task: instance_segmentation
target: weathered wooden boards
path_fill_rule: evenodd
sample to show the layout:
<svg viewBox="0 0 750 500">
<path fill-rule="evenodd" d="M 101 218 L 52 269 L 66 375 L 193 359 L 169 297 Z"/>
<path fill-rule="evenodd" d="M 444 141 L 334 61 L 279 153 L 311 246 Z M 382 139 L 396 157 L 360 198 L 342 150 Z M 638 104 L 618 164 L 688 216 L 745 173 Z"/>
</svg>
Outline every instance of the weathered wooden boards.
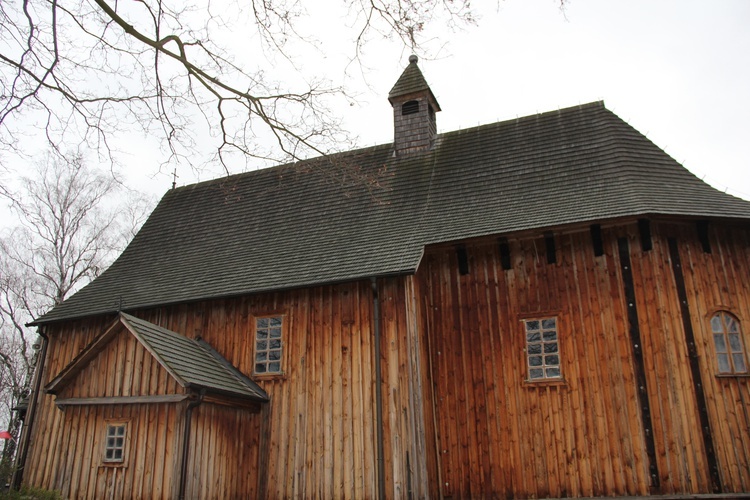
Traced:
<svg viewBox="0 0 750 500">
<path fill-rule="evenodd" d="M 369 281 L 134 312 L 138 317 L 186 335 L 202 337 L 244 373 L 253 374 L 253 324 L 257 315 L 283 314 L 283 375 L 256 378 L 272 398 L 259 414 L 206 403 L 194 409 L 188 469 L 187 497 L 226 498 L 270 497 L 371 498 L 377 497 L 374 347 L 372 324 L 373 296 Z M 422 414 L 412 410 L 421 390 L 420 348 L 414 321 L 406 323 L 406 309 L 416 310 L 410 277 L 379 280 L 379 299 L 382 304 L 382 333 L 383 423 L 387 496 L 422 495 L 428 484 L 426 466 L 418 464 L 426 457 Z M 122 492 L 152 489 L 151 498 L 171 498 L 174 492 L 165 490 L 176 478 L 164 475 L 179 466 L 186 401 L 177 405 L 134 405 L 117 410 L 135 427 L 127 467 L 114 472 L 127 484 L 113 491 L 106 482 L 83 490 L 82 496 L 130 498 Z M 101 434 L 93 421 L 71 416 L 98 410 L 84 407 L 56 409 L 51 396 L 44 395 L 42 414 L 34 432 L 27 483 L 61 490 L 66 495 L 77 489 L 80 482 L 98 474 L 101 442 L 90 445 L 80 459 L 66 459 L 68 444 L 61 436 L 75 434 L 74 440 Z M 61 397 L 125 396 L 179 392 L 181 388 L 131 336 L 120 336 L 78 376 L 85 384 L 72 384 Z M 107 325 L 107 321 L 78 322 L 51 332 L 50 356 L 44 383 L 54 376 Z M 155 477 L 152 459 L 155 453 L 168 462 Z M 148 445 L 147 456 L 139 454 Z"/>
<path fill-rule="evenodd" d="M 687 296 L 687 308 L 690 312 L 706 402 L 710 431 L 713 439 L 722 489 L 726 492 L 750 491 L 750 377 L 716 377 L 719 370 L 713 348 L 712 332 L 709 323 L 710 317 L 719 310 L 729 311 L 740 320 L 744 336 L 745 353 L 750 355 L 750 236 L 747 231 L 740 231 L 716 224 L 710 224 L 708 235 L 712 253 L 704 252 L 700 243 L 693 235 L 692 228 L 681 226 L 672 228 L 671 235 L 676 238 L 679 248 Z M 694 440 L 700 439 L 700 434 L 696 430 Z"/>
<path fill-rule="evenodd" d="M 647 229 L 633 221 L 591 230 L 586 227 L 551 234 L 508 235 L 506 239 L 463 242 L 466 269 L 460 269 L 455 244 L 428 248 L 417 275 L 377 280 L 381 348 L 374 343 L 374 294 L 368 281 L 180 305 L 133 312 L 138 317 L 192 337 L 202 337 L 245 374 L 253 374 L 255 317 L 283 314 L 283 375 L 256 377 L 272 399 L 257 413 L 214 399 L 193 409 L 186 486 L 187 498 L 377 498 L 377 427 L 382 424 L 386 497 L 546 497 L 712 492 L 715 488 L 710 463 L 715 462 L 722 492 L 750 491 L 750 377 L 718 377 L 709 319 L 717 310 L 729 311 L 742 322 L 745 346 L 750 346 L 750 229 L 710 223 L 700 234 L 694 222 L 652 221 Z M 118 404 L 126 398 L 180 394 L 183 390 L 130 335 L 117 336 L 58 396 L 63 399 L 107 397 L 106 404 L 54 407 L 54 397 L 42 394 L 25 479 L 31 485 L 61 490 L 65 496 L 88 498 L 174 498 L 182 450 L 187 401 L 134 400 L 134 404 Z M 556 317 L 562 379 L 528 383 L 524 320 Z M 59 373 L 91 340 L 108 326 L 112 318 L 94 318 L 51 327 L 49 352 L 43 384 Z M 125 468 L 101 464 L 103 428 L 110 420 L 127 420 L 130 429 Z M 374 356 L 380 356 L 383 422 L 377 423 Z M 691 358 L 685 320 L 691 325 L 696 357 Z M 676 283 L 675 248 L 679 255 L 682 292 Z"/>
<path fill-rule="evenodd" d="M 603 256 L 595 256 L 589 230 L 555 235 L 556 263 L 549 265 L 542 236 L 508 240 L 512 261 L 511 269 L 503 271 L 498 243 L 490 240 L 466 246 L 470 273 L 461 275 L 453 246 L 428 250 L 418 274 L 422 296 L 423 328 L 429 351 L 429 378 L 433 387 L 431 416 L 437 429 L 430 478 L 440 477 L 440 494 L 457 497 L 490 495 L 518 497 L 622 495 L 712 491 L 710 464 L 704 447 L 703 432 L 676 287 L 670 261 L 668 238 L 676 238 L 683 263 L 691 320 L 699 350 L 699 359 L 714 446 L 724 491 L 747 491 L 750 486 L 750 402 L 747 377 L 717 377 L 708 317 L 718 309 L 728 310 L 744 321 L 745 345 L 750 345 L 750 245 L 747 229 L 727 228 L 711 229 L 711 255 L 704 252 L 693 224 L 652 224 L 652 250 L 642 251 L 637 224 L 602 229 Z M 528 382 L 522 319 L 550 316 L 558 318 L 563 381 Z M 636 307 L 646 388 L 639 385 L 633 339 L 629 334 L 628 309 Z M 628 302 L 618 250 L 618 237 L 627 239 L 636 302 Z M 650 413 L 653 429 L 644 428 L 644 404 Z M 649 439 L 654 443 L 654 453 L 648 451 Z"/>
</svg>

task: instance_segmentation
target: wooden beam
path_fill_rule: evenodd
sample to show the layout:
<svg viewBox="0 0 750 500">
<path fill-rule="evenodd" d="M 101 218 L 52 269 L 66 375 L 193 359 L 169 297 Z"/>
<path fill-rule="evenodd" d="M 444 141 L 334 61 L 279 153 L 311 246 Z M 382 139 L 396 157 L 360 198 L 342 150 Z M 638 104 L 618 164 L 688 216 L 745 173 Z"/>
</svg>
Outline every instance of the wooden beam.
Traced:
<svg viewBox="0 0 750 500">
<path fill-rule="evenodd" d="M 460 275 L 465 275 L 469 274 L 469 266 L 467 253 L 466 249 L 464 245 L 456 245 L 456 251 L 458 262 L 458 266 Z"/>
<path fill-rule="evenodd" d="M 190 395 L 184 394 L 171 394 L 167 395 L 135 396 L 104 397 L 82 398 L 72 398 L 56 399 L 55 403 L 58 407 L 65 406 L 98 405 L 135 404 L 173 403 L 182 401 L 188 399 Z"/>
<path fill-rule="evenodd" d="M 690 368 L 693 380 L 693 388 L 698 407 L 703 439 L 711 481 L 711 485 L 713 493 L 722 493 L 722 487 L 714 445 L 710 428 L 710 423 L 702 380 L 698 353 L 691 321 L 686 289 L 677 242 L 676 238 L 668 238 L 668 243 L 673 274 L 675 279 L 684 332 L 687 344 L 690 363 Z"/>
<path fill-rule="evenodd" d="M 544 237 L 546 250 L 547 260 L 547 264 L 552 264 L 556 263 L 556 250 L 554 236 L 552 232 L 545 232 Z"/>
<path fill-rule="evenodd" d="M 656 489 L 660 488 L 660 482 L 653 429 L 645 370 L 637 307 L 635 296 L 635 289 L 630 258 L 628 238 L 618 238 L 618 246 L 620 263 L 627 309 L 628 327 L 632 351 L 637 388 L 637 392 L 648 459 L 649 473 L 652 488 Z"/>
<path fill-rule="evenodd" d="M 638 221 L 639 237 L 640 235 L 641 247 L 642 251 L 650 251 L 653 247 L 650 222 L 648 219 L 639 219 Z"/>
<path fill-rule="evenodd" d="M 703 249 L 704 253 L 711 254 L 711 248 L 709 236 L 709 222 L 706 220 L 700 220 L 696 222 L 696 226 L 699 240 Z"/>
<path fill-rule="evenodd" d="M 503 270 L 510 270 L 512 266 L 510 248 L 508 243 L 507 238 L 500 238 L 498 242 L 499 246 L 500 256 L 501 265 Z"/>
<path fill-rule="evenodd" d="M 597 257 L 604 255 L 604 250 L 602 236 L 601 225 L 597 224 L 590 225 L 590 233 L 591 235 L 594 254 Z"/>
</svg>

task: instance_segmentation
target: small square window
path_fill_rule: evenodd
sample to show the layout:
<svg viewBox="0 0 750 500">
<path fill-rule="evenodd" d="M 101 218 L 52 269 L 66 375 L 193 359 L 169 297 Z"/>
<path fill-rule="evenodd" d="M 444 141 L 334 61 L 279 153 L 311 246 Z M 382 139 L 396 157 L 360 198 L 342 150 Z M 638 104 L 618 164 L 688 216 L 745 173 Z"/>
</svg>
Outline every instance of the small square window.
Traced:
<svg viewBox="0 0 750 500">
<path fill-rule="evenodd" d="M 556 318 L 533 319 L 524 320 L 526 343 L 526 356 L 528 372 L 528 380 L 532 382 L 561 378 L 558 334 Z"/>
<path fill-rule="evenodd" d="M 257 375 L 276 374 L 282 373 L 282 351 L 283 347 L 282 336 L 283 316 L 256 317 L 255 332 L 255 349 L 254 372 Z"/>
<path fill-rule="evenodd" d="M 106 429 L 106 433 L 104 455 L 104 462 L 111 463 L 120 463 L 124 462 L 127 427 L 127 423 L 109 423 Z"/>
</svg>

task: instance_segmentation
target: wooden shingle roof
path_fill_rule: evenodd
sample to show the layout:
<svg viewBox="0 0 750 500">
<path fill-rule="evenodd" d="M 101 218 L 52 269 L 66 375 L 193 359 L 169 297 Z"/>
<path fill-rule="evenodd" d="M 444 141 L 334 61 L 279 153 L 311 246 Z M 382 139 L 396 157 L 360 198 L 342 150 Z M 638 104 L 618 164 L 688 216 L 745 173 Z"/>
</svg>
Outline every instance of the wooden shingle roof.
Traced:
<svg viewBox="0 0 750 500">
<path fill-rule="evenodd" d="M 750 203 L 715 190 L 702 182 L 599 102 L 439 135 L 432 151 L 403 158 L 395 158 L 389 144 L 242 174 L 175 189 L 166 194 L 134 240 L 115 263 L 96 280 L 37 321 L 43 323 L 116 311 L 120 303 L 125 310 L 173 303 L 415 272 L 426 244 L 631 216 L 660 214 L 698 218 L 750 219 Z"/>
<path fill-rule="evenodd" d="M 233 366 L 207 343 L 201 340 L 191 339 L 128 314 L 119 312 L 118 318 L 114 324 L 82 350 L 80 354 L 47 385 L 46 390 L 51 393 L 57 393 L 100 352 L 104 349 L 119 331 L 124 328 L 132 334 L 160 364 L 181 386 L 192 390 L 261 402 L 268 401 L 268 395 L 263 389 Z"/>
<path fill-rule="evenodd" d="M 207 343 L 199 339 L 192 339 L 133 316 L 120 312 L 121 321 L 141 340 L 160 362 L 176 379 L 182 386 L 200 390 L 260 401 L 267 401 L 268 397 L 263 389 L 233 366 Z"/>
<path fill-rule="evenodd" d="M 417 56 L 413 55 L 409 59 L 410 64 L 405 69 L 390 91 L 388 97 L 391 102 L 400 97 L 423 92 L 428 92 L 436 108 L 435 111 L 440 111 L 439 105 L 427 82 L 417 64 L 418 60 Z"/>
</svg>

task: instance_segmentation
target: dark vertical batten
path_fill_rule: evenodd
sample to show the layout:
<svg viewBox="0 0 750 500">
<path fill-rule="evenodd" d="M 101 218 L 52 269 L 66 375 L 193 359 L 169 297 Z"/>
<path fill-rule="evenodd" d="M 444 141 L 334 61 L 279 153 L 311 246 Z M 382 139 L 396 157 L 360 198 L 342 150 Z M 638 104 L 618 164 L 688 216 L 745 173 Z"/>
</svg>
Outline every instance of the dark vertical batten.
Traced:
<svg viewBox="0 0 750 500">
<path fill-rule="evenodd" d="M 501 265 L 503 270 L 507 270 L 511 269 L 511 259 L 510 248 L 508 242 L 506 238 L 500 238 L 498 242 L 499 248 Z"/>
<path fill-rule="evenodd" d="M 676 238 L 669 238 L 668 242 L 671 264 L 677 290 L 684 332 L 687 344 L 690 367 L 693 380 L 693 387 L 698 407 L 703 439 L 711 481 L 711 485 L 713 493 L 722 493 L 722 486 L 711 431 L 706 401 L 704 393 L 699 361 L 691 319 L 686 289 L 677 242 Z"/>
<path fill-rule="evenodd" d="M 460 275 L 465 275 L 469 274 L 469 268 L 468 257 L 467 252 L 465 246 L 461 245 L 456 245 L 456 252 L 458 263 L 458 267 Z"/>
<path fill-rule="evenodd" d="M 648 459 L 649 473 L 651 481 L 651 489 L 659 489 L 660 482 L 653 430 L 645 371 L 637 308 L 635 297 L 635 289 L 629 252 L 628 238 L 618 238 L 618 244 L 619 256 L 622 273 L 623 283 L 627 307 L 628 327 L 633 357 L 639 406 L 641 410 L 641 416 Z M 641 225 L 639 220 L 639 229 Z"/>
<path fill-rule="evenodd" d="M 602 237 L 601 225 L 597 224 L 590 225 L 590 234 L 591 234 L 593 250 L 596 257 L 602 256 L 604 253 L 604 249 Z"/>
<path fill-rule="evenodd" d="M 709 236 L 709 222 L 706 220 L 701 220 L 696 222 L 696 226 L 699 240 L 701 244 L 704 253 L 711 254 L 711 248 Z"/>
<path fill-rule="evenodd" d="M 546 250 L 547 262 L 548 264 L 552 264 L 556 263 L 556 250 L 554 236 L 552 232 L 545 232 L 544 237 Z"/>
<path fill-rule="evenodd" d="M 652 244 L 651 227 L 649 219 L 638 219 L 638 226 L 642 252 L 643 251 L 650 251 L 652 248 Z"/>
</svg>

